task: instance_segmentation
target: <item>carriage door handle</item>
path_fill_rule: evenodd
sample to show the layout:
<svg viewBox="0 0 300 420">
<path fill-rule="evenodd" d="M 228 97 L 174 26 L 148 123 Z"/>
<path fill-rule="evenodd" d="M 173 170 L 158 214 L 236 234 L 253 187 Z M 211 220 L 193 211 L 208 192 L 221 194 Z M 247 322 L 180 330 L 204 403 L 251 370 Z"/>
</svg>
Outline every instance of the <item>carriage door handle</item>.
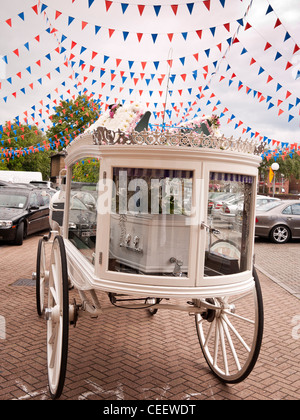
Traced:
<svg viewBox="0 0 300 420">
<path fill-rule="evenodd" d="M 204 229 L 204 228 L 208 230 L 211 233 L 215 235 L 219 235 L 221 233 L 220 231 L 209 226 L 204 222 L 201 222 L 201 228 Z"/>
</svg>

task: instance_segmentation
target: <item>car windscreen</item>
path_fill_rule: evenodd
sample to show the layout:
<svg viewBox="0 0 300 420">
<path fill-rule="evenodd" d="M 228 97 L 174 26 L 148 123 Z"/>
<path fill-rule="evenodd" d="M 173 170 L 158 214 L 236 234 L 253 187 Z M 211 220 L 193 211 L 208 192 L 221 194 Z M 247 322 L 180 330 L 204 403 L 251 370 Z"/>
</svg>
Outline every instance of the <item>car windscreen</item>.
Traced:
<svg viewBox="0 0 300 420">
<path fill-rule="evenodd" d="M 17 208 L 22 209 L 26 207 L 28 196 L 19 192 L 17 193 L 11 190 L 7 190 L 5 191 L 0 191 L 0 207 L 13 208 Z"/>
<path fill-rule="evenodd" d="M 268 203 L 266 203 L 264 204 L 256 207 L 256 210 L 263 211 L 268 211 L 282 204 L 282 202 L 280 201 L 272 201 Z"/>
</svg>

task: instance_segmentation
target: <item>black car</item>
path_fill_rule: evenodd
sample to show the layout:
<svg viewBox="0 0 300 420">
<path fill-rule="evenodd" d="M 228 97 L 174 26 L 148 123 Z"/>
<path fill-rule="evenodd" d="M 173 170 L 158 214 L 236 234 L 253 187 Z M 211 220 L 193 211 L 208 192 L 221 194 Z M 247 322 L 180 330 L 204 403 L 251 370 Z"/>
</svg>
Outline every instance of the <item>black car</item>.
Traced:
<svg viewBox="0 0 300 420">
<path fill-rule="evenodd" d="M 42 190 L 35 187 L 20 186 L 18 187 L 0 186 L 0 241 L 5 241 L 12 242 L 17 245 L 22 245 L 24 239 L 27 235 L 35 233 L 39 231 L 47 230 L 50 228 L 49 223 L 49 195 L 43 195 Z"/>
</svg>

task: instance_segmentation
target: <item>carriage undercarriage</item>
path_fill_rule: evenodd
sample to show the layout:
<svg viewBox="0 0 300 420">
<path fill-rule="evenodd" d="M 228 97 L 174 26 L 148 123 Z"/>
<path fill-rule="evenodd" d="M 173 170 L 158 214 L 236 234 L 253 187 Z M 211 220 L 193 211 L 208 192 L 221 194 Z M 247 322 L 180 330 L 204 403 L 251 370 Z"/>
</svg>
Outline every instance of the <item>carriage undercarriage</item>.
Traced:
<svg viewBox="0 0 300 420">
<path fill-rule="evenodd" d="M 151 317 L 159 311 L 165 310 L 182 312 L 195 318 L 195 325 L 201 350 L 205 359 L 212 371 L 221 381 L 234 384 L 243 381 L 251 372 L 257 360 L 261 345 L 263 330 L 263 311 L 262 296 L 258 278 L 254 268 L 252 284 L 243 285 L 244 291 L 236 287 L 236 293 L 231 294 L 227 292 L 224 296 L 216 296 L 204 297 L 208 291 L 202 290 L 203 297 L 193 295 L 190 299 L 151 296 L 143 297 L 132 296 L 122 293 L 106 292 L 109 299 L 110 305 L 105 306 L 101 305 L 95 289 L 83 290 L 78 290 L 80 303 L 75 300 L 69 302 L 69 289 L 73 287 L 67 270 L 67 258 L 63 238 L 53 231 L 51 236 L 40 240 L 37 261 L 37 270 L 34 274 L 37 285 L 37 313 L 47 321 L 47 358 L 49 391 L 53 399 L 59 398 L 63 390 L 65 380 L 67 363 L 69 326 L 76 327 L 82 317 L 87 317 L 101 321 L 101 316 L 116 310 L 146 310 Z M 45 247 L 52 246 L 49 272 L 47 271 Z M 47 304 L 45 298 L 47 288 L 48 292 Z"/>
</svg>

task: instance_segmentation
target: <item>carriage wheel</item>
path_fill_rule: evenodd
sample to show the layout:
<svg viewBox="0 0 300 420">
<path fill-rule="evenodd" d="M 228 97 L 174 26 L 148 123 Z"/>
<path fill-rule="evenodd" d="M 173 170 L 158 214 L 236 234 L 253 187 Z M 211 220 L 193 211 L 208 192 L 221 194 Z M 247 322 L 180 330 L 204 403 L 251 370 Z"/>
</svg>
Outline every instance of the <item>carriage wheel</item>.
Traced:
<svg viewBox="0 0 300 420">
<path fill-rule="evenodd" d="M 61 395 L 65 380 L 67 361 L 69 322 L 69 307 L 67 263 L 65 249 L 62 236 L 56 236 L 53 242 L 50 263 L 48 302 L 48 308 L 46 309 L 47 329 L 47 354 L 48 378 L 50 393 L 53 399 L 57 398 Z"/>
<path fill-rule="evenodd" d="M 221 380 L 228 383 L 238 383 L 245 379 L 251 372 L 257 360 L 260 351 L 263 333 L 263 306 L 261 290 L 257 274 L 254 268 L 253 274 L 255 285 L 252 291 L 246 294 L 227 297 L 206 299 L 206 302 L 218 306 L 217 310 L 211 309 L 207 309 L 204 313 L 196 315 L 196 327 L 201 348 L 204 356 L 212 372 Z"/>
<path fill-rule="evenodd" d="M 38 245 L 37 255 L 36 268 L 36 301 L 38 316 L 42 316 L 45 306 L 45 285 L 49 278 L 49 271 L 46 270 L 46 259 L 45 244 L 45 240 L 40 239 Z"/>
</svg>

